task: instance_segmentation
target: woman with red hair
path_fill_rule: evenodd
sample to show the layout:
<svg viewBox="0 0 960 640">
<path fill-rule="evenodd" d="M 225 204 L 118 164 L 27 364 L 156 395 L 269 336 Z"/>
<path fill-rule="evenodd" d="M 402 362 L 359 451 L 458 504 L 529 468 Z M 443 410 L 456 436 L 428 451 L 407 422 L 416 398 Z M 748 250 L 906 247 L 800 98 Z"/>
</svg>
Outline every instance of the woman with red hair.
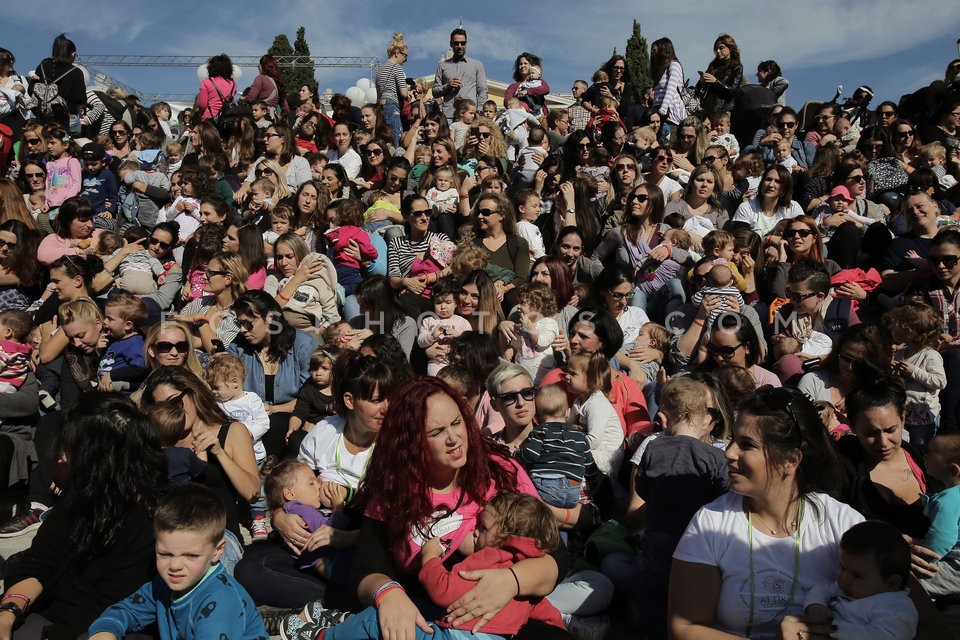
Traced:
<svg viewBox="0 0 960 640">
<path fill-rule="evenodd" d="M 483 505 L 500 491 L 517 491 L 537 495 L 531 480 L 504 447 L 482 437 L 471 410 L 463 398 L 438 378 L 421 378 L 405 384 L 392 395 L 358 498 L 364 510 L 353 574 L 361 577 L 357 594 L 363 605 L 377 605 L 380 629 L 384 638 L 412 637 L 416 626 L 429 633 L 427 622 L 445 614 L 436 607 L 419 609 L 418 605 L 428 601 L 418 581 L 421 547 L 437 536 L 444 550 L 443 562 L 455 554 L 468 555 L 474 550 L 474 533 Z M 508 569 L 481 570 L 463 577 L 479 580 L 477 585 L 448 608 L 447 617 L 454 625 L 475 621 L 478 627 L 488 621 L 518 594 L 525 597 L 545 596 L 553 590 L 560 571 L 556 560 L 550 556 L 521 560 Z M 308 605 L 313 618 L 325 619 L 324 613 Z"/>
<path fill-rule="evenodd" d="M 281 113 L 286 111 L 286 88 L 278 64 L 272 55 L 267 54 L 261 57 L 258 66 L 259 73 L 252 84 L 243 97 L 246 102 L 251 105 L 261 101 L 265 102 L 272 112 L 272 120 L 280 118 Z"/>
</svg>

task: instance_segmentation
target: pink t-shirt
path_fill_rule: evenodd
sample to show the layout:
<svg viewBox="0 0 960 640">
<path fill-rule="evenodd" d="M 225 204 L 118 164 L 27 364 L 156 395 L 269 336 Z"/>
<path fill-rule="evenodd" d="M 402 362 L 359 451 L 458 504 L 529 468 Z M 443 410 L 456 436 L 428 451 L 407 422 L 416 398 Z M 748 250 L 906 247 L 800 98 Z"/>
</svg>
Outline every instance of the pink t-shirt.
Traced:
<svg viewBox="0 0 960 640">
<path fill-rule="evenodd" d="M 759 366 L 753 365 L 752 370 L 758 388 L 759 388 L 765 385 L 770 385 L 774 387 L 781 387 L 782 385 L 781 381 L 774 373 Z"/>
<path fill-rule="evenodd" d="M 461 499 L 462 493 L 459 489 L 448 494 L 432 492 L 431 499 L 434 509 L 434 513 L 423 527 L 412 530 L 407 540 L 408 544 L 401 550 L 394 550 L 394 559 L 402 573 L 407 574 L 416 573 L 420 568 L 420 552 L 423 544 L 435 536 L 440 537 L 445 550 L 442 561 L 446 561 L 475 530 L 477 520 L 483 506 L 467 499 Z M 525 470 L 514 460 L 495 457 L 500 464 L 516 473 L 517 481 L 517 492 L 538 496 L 536 489 Z M 385 519 L 377 503 L 368 508 L 366 515 L 372 518 L 381 520 Z M 497 493 L 497 488 L 492 486 L 484 497 L 487 501 Z"/>
<path fill-rule="evenodd" d="M 248 289 L 255 290 L 262 290 L 264 286 L 267 274 L 265 268 L 261 268 L 249 276 L 246 282 Z"/>
</svg>

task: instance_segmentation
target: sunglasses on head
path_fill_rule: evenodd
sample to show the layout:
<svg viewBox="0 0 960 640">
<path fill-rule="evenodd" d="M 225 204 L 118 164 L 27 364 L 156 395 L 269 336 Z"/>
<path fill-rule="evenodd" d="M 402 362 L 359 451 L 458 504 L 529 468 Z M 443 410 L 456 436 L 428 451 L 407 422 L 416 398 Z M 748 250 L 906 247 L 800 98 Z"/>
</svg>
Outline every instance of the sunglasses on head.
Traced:
<svg viewBox="0 0 960 640">
<path fill-rule="evenodd" d="M 154 349 L 159 353 L 168 353 L 174 349 L 179 353 L 186 353 L 190 346 L 190 344 L 186 341 L 171 342 L 169 341 L 160 341 L 154 344 Z M 182 398 L 182 393 L 181 396 L 177 396 L 177 398 Z"/>
<path fill-rule="evenodd" d="M 783 236 L 785 238 L 791 238 L 797 236 L 804 239 L 812 235 L 813 235 L 813 231 L 809 229 L 788 229 L 784 231 Z"/>
<path fill-rule="evenodd" d="M 148 244 L 158 246 L 161 250 L 166 251 L 171 247 L 171 243 L 162 241 L 155 237 L 151 237 Z"/>
<path fill-rule="evenodd" d="M 942 265 L 948 269 L 955 267 L 960 260 L 960 256 L 952 255 L 939 256 L 931 255 L 926 258 L 929 265 L 936 267 Z"/>
<path fill-rule="evenodd" d="M 796 427 L 801 447 L 803 442 L 803 431 L 801 427 L 800 422 L 792 406 L 796 399 L 787 389 L 770 385 L 764 385 L 757 390 L 756 397 L 762 401 L 767 407 L 775 411 L 784 411 L 788 415 L 792 422 Z"/>
<path fill-rule="evenodd" d="M 523 400 L 528 402 L 534 400 L 536 393 L 536 387 L 528 387 L 517 391 L 500 393 L 496 395 L 496 398 L 506 406 L 513 406 L 518 400 L 518 398 L 523 398 Z"/>
<path fill-rule="evenodd" d="M 707 342 L 706 348 L 709 354 L 719 357 L 724 360 L 732 358 L 735 354 L 737 350 L 744 346 L 744 343 L 738 343 L 737 345 L 729 346 L 717 346 Z"/>
</svg>

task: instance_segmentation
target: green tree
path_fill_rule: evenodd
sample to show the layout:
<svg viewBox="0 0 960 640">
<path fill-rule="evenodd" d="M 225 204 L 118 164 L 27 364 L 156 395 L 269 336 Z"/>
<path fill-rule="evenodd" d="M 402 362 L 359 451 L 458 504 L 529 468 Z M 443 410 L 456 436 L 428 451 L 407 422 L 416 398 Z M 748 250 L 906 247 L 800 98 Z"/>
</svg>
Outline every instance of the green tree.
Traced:
<svg viewBox="0 0 960 640">
<path fill-rule="evenodd" d="M 309 67 L 298 67 L 291 69 L 291 76 L 292 82 L 287 82 L 287 86 L 289 90 L 293 91 L 306 84 L 312 87 L 316 87 L 314 68 L 311 64 Z M 296 57 L 296 62 L 300 63 L 309 62 L 310 54 L 310 50 L 305 38 L 305 27 L 300 26 L 296 33 L 296 38 L 293 47 L 293 53 Z"/>
<path fill-rule="evenodd" d="M 288 38 L 285 34 L 278 34 L 275 38 L 271 47 L 267 50 L 267 54 L 271 55 L 277 58 L 292 56 L 294 52 Z M 281 66 L 280 71 L 288 91 L 295 91 L 300 87 L 295 87 L 291 83 L 296 80 L 292 75 L 293 69 L 285 66 Z"/>
<path fill-rule="evenodd" d="M 646 40 L 641 34 L 641 28 L 638 21 L 634 19 L 632 34 L 626 43 L 625 56 L 629 73 L 628 81 L 634 91 L 634 102 L 641 103 L 641 92 L 643 88 L 654 84 L 650 74 L 649 50 Z"/>
</svg>

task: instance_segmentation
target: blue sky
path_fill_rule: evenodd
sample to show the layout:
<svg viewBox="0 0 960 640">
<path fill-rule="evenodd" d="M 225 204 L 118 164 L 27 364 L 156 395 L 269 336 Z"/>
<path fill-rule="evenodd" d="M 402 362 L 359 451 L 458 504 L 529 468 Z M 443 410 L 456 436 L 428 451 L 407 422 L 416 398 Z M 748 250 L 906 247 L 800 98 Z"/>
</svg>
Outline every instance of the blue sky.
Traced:
<svg viewBox="0 0 960 640">
<path fill-rule="evenodd" d="M 483 61 L 490 77 L 509 82 L 515 55 L 528 50 L 544 58 L 544 79 L 558 92 L 568 92 L 574 78 L 588 78 L 616 47 L 621 53 L 636 17 L 648 42 L 663 36 L 672 38 L 687 77 L 694 78 L 712 59 L 712 43 L 720 32 L 730 33 L 737 41 L 750 80 L 760 59 L 776 59 L 791 82 L 787 101 L 795 107 L 806 101 L 829 99 L 840 82 L 847 97 L 859 83 L 876 89 L 875 106 L 881 99 L 893 99 L 941 77 L 949 61 L 958 56 L 956 41 L 960 34 L 960 10 L 955 0 L 915 0 L 909 3 L 886 0 L 817 0 L 791 3 L 742 0 L 670 2 L 647 8 L 634 0 L 606 0 L 597 4 L 568 0 L 541 2 L 397 2 L 289 0 L 272 3 L 238 0 L 228 3 L 200 3 L 181 0 L 135 5 L 123 0 L 98 0 L 96 5 L 68 0 L 45 0 L 41 9 L 29 2 L 8 3 L 4 11 L 4 32 L 0 45 L 14 52 L 19 72 L 29 70 L 47 54 L 54 35 L 64 30 L 77 44 L 80 54 L 209 54 L 261 55 L 279 32 L 293 38 L 298 25 L 305 25 L 312 55 L 386 56 L 385 49 L 394 31 L 403 32 L 412 52 L 406 67 L 409 76 L 432 74 L 447 45 L 450 30 L 462 20 L 469 36 L 469 54 Z M 197 90 L 196 69 L 102 68 L 119 80 L 144 92 L 188 93 Z M 364 74 L 359 70 L 342 71 L 318 70 L 319 87 L 343 91 Z M 240 86 L 248 86 L 256 70 L 244 68 Z"/>
</svg>

